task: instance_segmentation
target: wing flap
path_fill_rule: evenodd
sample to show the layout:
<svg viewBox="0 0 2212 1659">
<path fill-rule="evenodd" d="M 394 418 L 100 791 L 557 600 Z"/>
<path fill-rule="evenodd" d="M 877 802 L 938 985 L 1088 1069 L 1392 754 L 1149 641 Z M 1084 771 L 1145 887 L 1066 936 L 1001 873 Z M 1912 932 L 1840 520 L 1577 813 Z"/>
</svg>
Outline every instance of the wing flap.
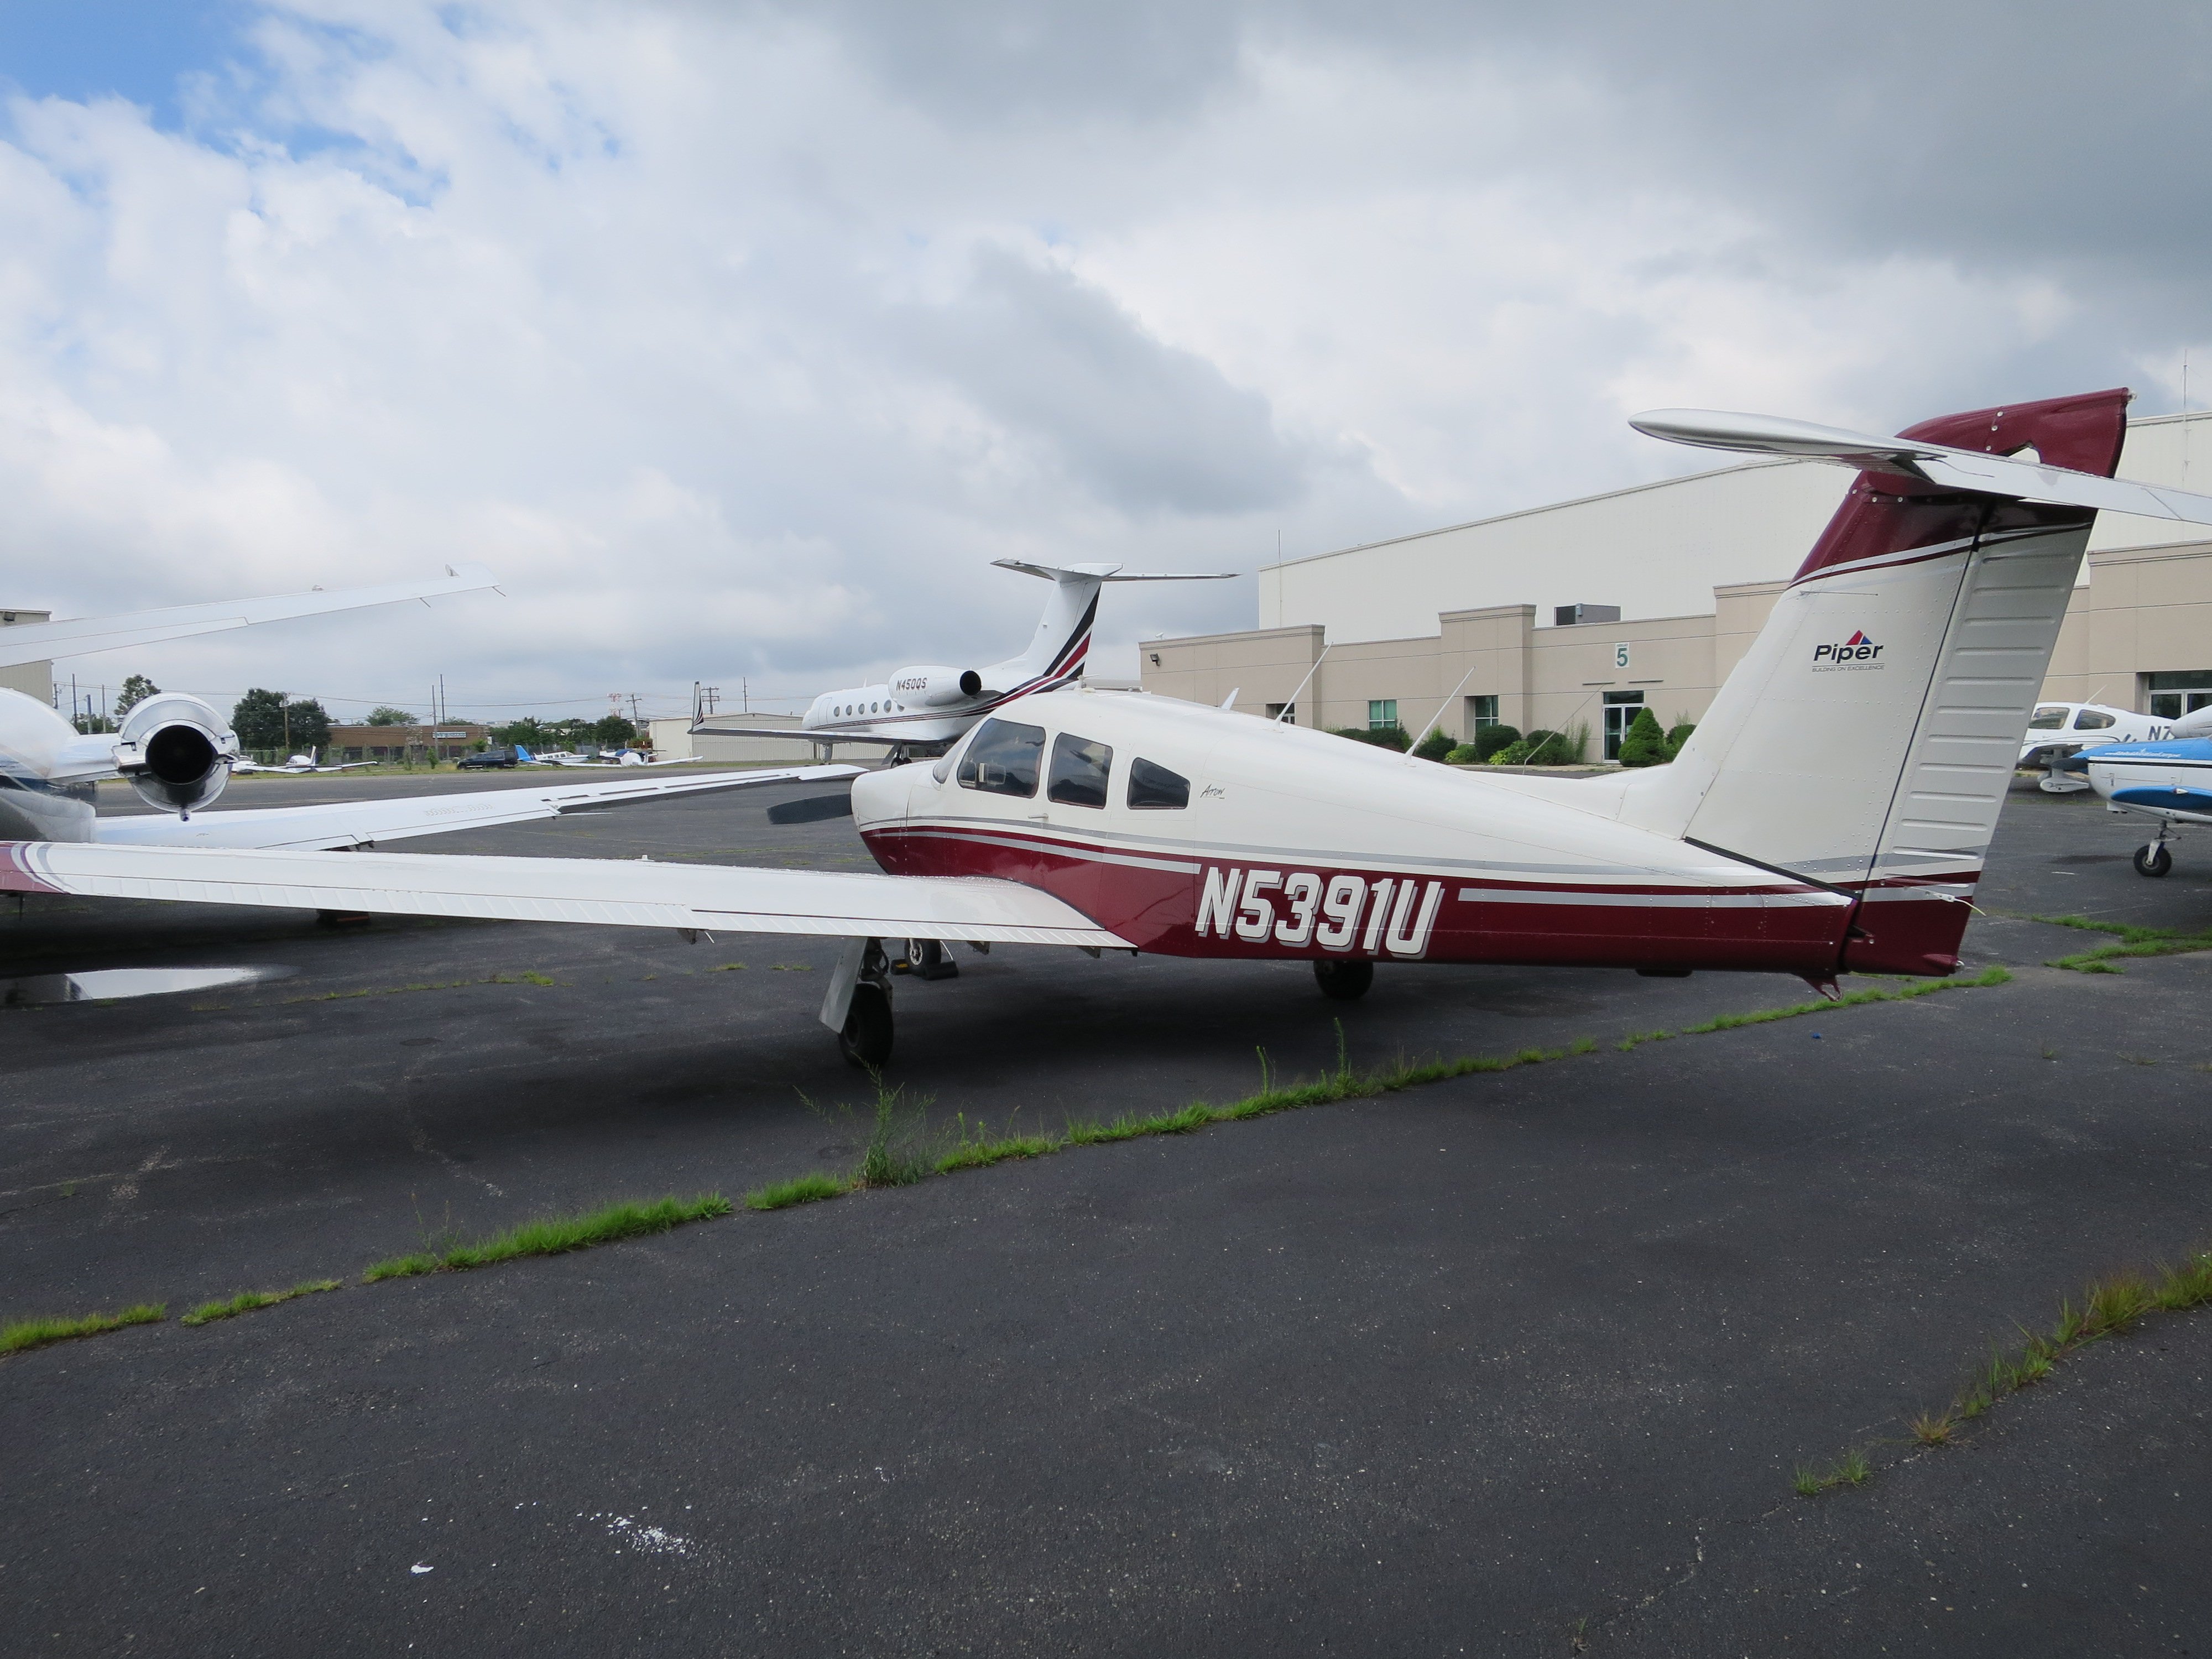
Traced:
<svg viewBox="0 0 2212 1659">
<path fill-rule="evenodd" d="M 0 842 L 0 891 L 61 893 L 86 896 L 455 917 L 851 938 L 884 937 L 1127 948 L 1127 943 L 1049 894 L 998 878 L 904 877 L 878 874 L 588 860 Z"/>
</svg>

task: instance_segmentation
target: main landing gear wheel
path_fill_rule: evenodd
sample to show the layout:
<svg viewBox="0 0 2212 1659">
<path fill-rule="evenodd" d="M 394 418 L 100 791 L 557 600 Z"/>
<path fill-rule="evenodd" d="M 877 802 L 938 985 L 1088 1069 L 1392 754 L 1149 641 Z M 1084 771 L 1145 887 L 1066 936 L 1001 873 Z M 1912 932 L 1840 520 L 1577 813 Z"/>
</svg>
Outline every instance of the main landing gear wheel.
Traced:
<svg viewBox="0 0 2212 1659">
<path fill-rule="evenodd" d="M 1351 1001 L 1363 997 L 1371 987 L 1375 970 L 1371 961 L 1358 959 L 1316 959 L 1313 965 L 1316 984 L 1324 994 L 1334 1000 Z"/>
<path fill-rule="evenodd" d="M 865 1070 L 880 1070 L 888 1061 L 892 1053 L 894 1030 L 890 998 L 884 987 L 864 981 L 855 986 L 846 1020 L 838 1037 L 839 1048 L 848 1063 Z"/>
<path fill-rule="evenodd" d="M 2133 866 L 2139 875 L 2148 878 L 2162 878 L 2169 873 L 2172 866 L 2172 859 L 2168 847 L 2162 842 L 2154 842 L 2137 849 L 2133 857 Z"/>
</svg>

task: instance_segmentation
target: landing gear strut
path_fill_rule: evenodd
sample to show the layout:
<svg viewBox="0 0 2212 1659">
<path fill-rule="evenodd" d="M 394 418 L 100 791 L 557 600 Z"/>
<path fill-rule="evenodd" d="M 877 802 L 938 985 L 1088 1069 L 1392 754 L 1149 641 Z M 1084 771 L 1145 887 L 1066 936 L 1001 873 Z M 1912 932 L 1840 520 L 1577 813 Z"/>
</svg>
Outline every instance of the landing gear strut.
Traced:
<svg viewBox="0 0 2212 1659">
<path fill-rule="evenodd" d="M 2172 857 L 2167 846 L 2166 830 L 2161 827 L 2158 839 L 2138 849 L 2133 856 L 2133 866 L 2139 875 L 2148 878 L 2162 878 L 2169 873 L 2172 866 Z"/>
<path fill-rule="evenodd" d="M 1374 975 L 1373 962 L 1363 959 L 1316 959 L 1312 966 L 1318 988 L 1328 998 L 1352 1002 L 1364 996 L 1371 986 Z"/>
</svg>

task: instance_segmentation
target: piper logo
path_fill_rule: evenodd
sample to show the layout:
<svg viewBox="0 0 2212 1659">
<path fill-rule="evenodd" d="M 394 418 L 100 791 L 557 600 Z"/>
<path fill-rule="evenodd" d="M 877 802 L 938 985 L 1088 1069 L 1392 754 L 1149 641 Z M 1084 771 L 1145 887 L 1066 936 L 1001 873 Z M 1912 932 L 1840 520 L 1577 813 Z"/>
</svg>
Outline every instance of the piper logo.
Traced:
<svg viewBox="0 0 2212 1659">
<path fill-rule="evenodd" d="M 1857 670 L 1882 668 L 1878 659 L 1884 647 L 1871 642 L 1863 630 L 1856 630 L 1850 639 L 1843 642 L 1819 645 L 1814 653 L 1813 665 L 1816 671 L 1846 668 Z"/>
</svg>

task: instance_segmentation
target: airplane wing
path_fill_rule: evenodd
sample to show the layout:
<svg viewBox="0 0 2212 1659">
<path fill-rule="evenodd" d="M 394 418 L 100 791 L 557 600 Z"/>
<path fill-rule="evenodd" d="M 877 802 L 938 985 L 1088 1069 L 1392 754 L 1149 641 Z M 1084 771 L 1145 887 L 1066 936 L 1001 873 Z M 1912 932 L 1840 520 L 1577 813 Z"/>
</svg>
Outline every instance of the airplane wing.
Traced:
<svg viewBox="0 0 2212 1659">
<path fill-rule="evenodd" d="M 915 742 L 911 733 L 897 734 L 888 733 L 878 734 L 859 730 L 814 730 L 793 727 L 756 727 L 718 724 L 710 720 L 689 728 L 695 735 L 771 738 L 819 743 L 875 743 L 889 745 Z"/>
<path fill-rule="evenodd" d="M 848 938 L 919 938 L 941 940 L 1129 948 L 1122 939 L 1047 892 L 994 878 L 945 878 L 594 860 L 123 846 L 48 842 L 0 842 L 0 891 L 427 915 Z"/>
<path fill-rule="evenodd" d="M 862 769 L 847 765 L 825 766 L 565 783 L 291 807 L 206 811 L 185 818 L 164 812 L 96 819 L 95 843 L 106 847 L 248 849 L 330 849 L 369 846 L 383 842 L 551 817 L 577 810 L 778 782 L 845 781 Z"/>
<path fill-rule="evenodd" d="M 164 641 L 268 622 L 493 587 L 495 580 L 487 568 L 475 563 L 447 567 L 445 577 L 161 609 L 119 615 L 0 627 L 0 667 Z"/>
</svg>

